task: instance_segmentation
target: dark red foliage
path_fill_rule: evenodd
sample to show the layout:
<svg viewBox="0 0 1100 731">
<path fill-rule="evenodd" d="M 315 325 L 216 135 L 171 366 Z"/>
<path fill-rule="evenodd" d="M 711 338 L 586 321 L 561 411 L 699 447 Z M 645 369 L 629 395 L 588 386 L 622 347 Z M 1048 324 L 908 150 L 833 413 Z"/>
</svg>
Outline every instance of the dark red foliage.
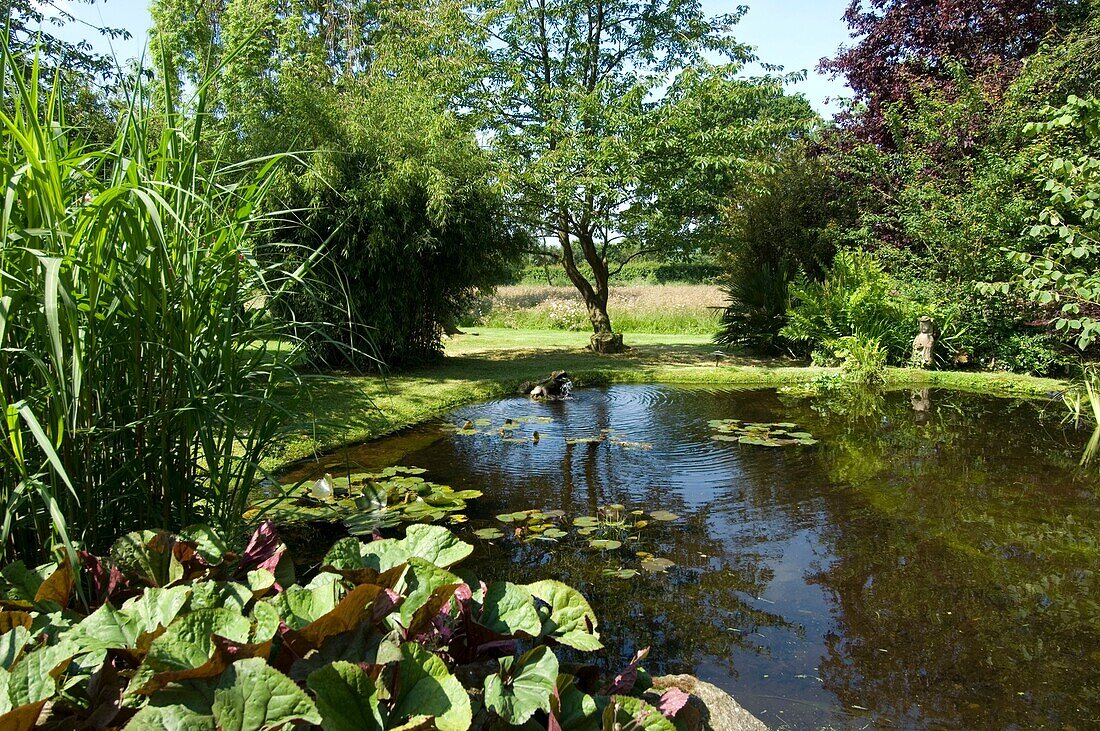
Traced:
<svg viewBox="0 0 1100 731">
<path fill-rule="evenodd" d="M 908 101 L 915 90 L 949 89 L 958 67 L 971 79 L 978 79 L 993 92 L 1002 91 L 1015 75 L 1023 59 L 1032 54 L 1062 14 L 1078 6 L 1078 0 L 852 0 L 844 16 L 857 42 L 852 47 L 842 47 L 836 58 L 821 60 L 820 69 L 845 78 L 864 110 L 847 115 L 847 122 L 863 139 L 880 144 L 889 142 L 884 111 L 889 104 Z"/>
</svg>

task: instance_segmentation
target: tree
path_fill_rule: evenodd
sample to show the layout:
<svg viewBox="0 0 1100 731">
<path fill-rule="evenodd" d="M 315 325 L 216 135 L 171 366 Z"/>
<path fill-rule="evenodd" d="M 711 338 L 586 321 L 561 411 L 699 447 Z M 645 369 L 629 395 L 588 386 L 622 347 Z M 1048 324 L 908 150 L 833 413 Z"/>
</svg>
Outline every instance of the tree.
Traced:
<svg viewBox="0 0 1100 731">
<path fill-rule="evenodd" d="M 499 156 L 502 182 L 513 195 L 515 211 L 543 240 L 543 253 L 558 259 L 584 300 L 593 329 L 592 348 L 608 353 L 622 348 L 622 336 L 613 332 L 607 309 L 609 281 L 629 260 L 647 253 L 691 250 L 690 234 L 716 215 L 710 191 L 747 172 L 755 155 L 793 127 L 808 123 L 803 108 L 799 120 L 755 114 L 781 95 L 781 76 L 754 81 L 735 78 L 752 54 L 730 34 L 742 12 L 707 18 L 698 0 L 509 0 L 482 3 L 471 18 L 484 33 L 487 68 L 472 105 L 482 112 L 491 148 Z M 687 205 L 697 193 L 698 205 Z"/>
<path fill-rule="evenodd" d="M 837 58 L 822 60 L 821 69 L 844 77 L 855 94 L 856 112 L 847 118 L 863 139 L 881 143 L 889 142 L 886 114 L 891 105 L 910 101 L 912 92 L 952 86 L 959 70 L 970 79 L 981 78 L 988 89 L 1003 90 L 1015 77 L 1023 60 L 1033 53 L 1061 16 L 1082 4 L 1075 0 L 851 0 L 844 17 L 857 41 L 852 47 L 841 48 Z"/>
<path fill-rule="evenodd" d="M 417 4 L 347 0 L 319 4 L 302 0 L 228 0 L 222 4 L 188 0 L 156 0 L 153 44 L 172 69 L 163 82 L 175 94 L 193 84 L 206 67 L 225 65 L 212 94 L 208 143 L 233 160 L 299 150 L 300 164 L 288 168 L 275 192 L 287 225 L 269 234 L 268 255 L 293 260 L 323 247 L 326 256 L 312 268 L 312 275 L 276 314 L 306 320 L 325 336 L 314 341 L 314 353 L 326 366 L 408 364 L 439 354 L 442 334 L 467 309 L 476 288 L 488 287 L 503 277 L 507 262 L 516 256 L 522 236 L 507 226 L 492 172 L 469 124 L 450 109 L 452 96 L 468 82 L 456 79 L 471 65 L 462 60 L 464 18 L 451 0 L 430 0 Z"/>
</svg>

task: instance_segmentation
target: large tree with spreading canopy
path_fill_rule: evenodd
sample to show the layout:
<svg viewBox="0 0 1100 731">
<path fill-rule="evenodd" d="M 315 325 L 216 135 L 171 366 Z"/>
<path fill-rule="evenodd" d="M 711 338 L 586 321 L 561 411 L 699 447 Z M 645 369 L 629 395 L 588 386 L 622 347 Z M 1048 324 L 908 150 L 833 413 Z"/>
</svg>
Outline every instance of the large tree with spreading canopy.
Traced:
<svg viewBox="0 0 1100 731">
<path fill-rule="evenodd" d="M 622 336 L 613 332 L 607 309 L 610 278 L 634 257 L 650 254 L 687 256 L 716 232 L 721 195 L 761 163 L 772 146 L 815 119 L 804 99 L 784 96 L 782 75 L 746 80 L 741 75 L 753 52 L 735 40 L 731 31 L 745 10 L 709 18 L 696 0 L 487 0 L 472 11 L 473 25 L 483 33 L 486 67 L 469 108 L 482 112 L 487 141 L 499 159 L 502 181 L 512 196 L 513 210 L 543 241 L 542 254 L 556 258 L 582 296 L 593 327 L 593 348 L 607 353 L 622 348 Z"/>
</svg>

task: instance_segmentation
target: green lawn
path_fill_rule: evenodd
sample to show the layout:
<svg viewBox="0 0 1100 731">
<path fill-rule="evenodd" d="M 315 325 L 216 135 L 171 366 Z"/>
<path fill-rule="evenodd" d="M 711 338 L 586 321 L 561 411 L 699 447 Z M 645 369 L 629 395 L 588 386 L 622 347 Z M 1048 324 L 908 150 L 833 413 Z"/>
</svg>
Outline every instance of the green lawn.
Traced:
<svg viewBox="0 0 1100 731">
<path fill-rule="evenodd" d="M 367 440 L 433 417 L 460 404 L 514 393 L 521 382 L 544 377 L 554 370 L 569 370 L 578 386 L 625 382 L 705 383 L 751 386 L 771 386 L 804 381 L 835 370 L 805 366 L 789 360 L 727 356 L 717 366 L 711 353 L 717 349 L 705 335 L 630 334 L 625 337 L 630 350 L 622 355 L 604 356 L 587 351 L 588 333 L 566 331 L 471 328 L 447 342 L 445 358 L 439 364 L 388 377 L 343 375 L 306 378 L 302 391 L 287 398 L 303 419 L 301 433 L 268 461 L 271 469 L 337 446 Z M 1066 387 L 1061 381 L 1000 373 L 933 372 L 891 368 L 887 376 L 890 386 L 931 385 L 1008 395 L 1037 396 Z"/>
</svg>

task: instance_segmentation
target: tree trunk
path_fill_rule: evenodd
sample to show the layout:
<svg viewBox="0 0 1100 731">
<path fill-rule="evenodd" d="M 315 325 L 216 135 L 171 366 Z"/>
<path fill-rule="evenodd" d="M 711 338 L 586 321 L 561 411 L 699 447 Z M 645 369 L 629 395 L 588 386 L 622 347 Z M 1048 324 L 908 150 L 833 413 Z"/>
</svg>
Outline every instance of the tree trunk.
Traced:
<svg viewBox="0 0 1100 731">
<path fill-rule="evenodd" d="M 613 332 L 607 311 L 609 271 L 606 262 L 600 259 L 590 234 L 582 232 L 577 234 L 577 239 L 594 274 L 595 286 L 586 279 L 579 270 L 573 250 L 569 229 L 566 224 L 567 218 L 564 214 L 558 228 L 558 236 L 562 251 L 562 263 L 567 275 L 582 295 L 593 329 L 593 334 L 590 341 L 592 350 L 599 353 L 607 354 L 623 352 L 624 348 L 622 335 Z"/>
</svg>

